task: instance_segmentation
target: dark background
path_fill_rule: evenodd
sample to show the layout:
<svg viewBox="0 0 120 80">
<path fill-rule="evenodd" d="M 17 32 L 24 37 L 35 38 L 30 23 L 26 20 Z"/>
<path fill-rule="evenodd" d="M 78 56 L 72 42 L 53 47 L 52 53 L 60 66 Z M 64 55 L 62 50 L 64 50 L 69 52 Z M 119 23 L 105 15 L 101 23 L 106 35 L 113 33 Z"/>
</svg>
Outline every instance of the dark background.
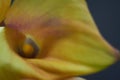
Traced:
<svg viewBox="0 0 120 80">
<path fill-rule="evenodd" d="M 115 47 L 120 50 L 120 0 L 87 0 L 89 7 L 90 10 L 96 23 L 97 24 L 100 31 L 107 41 L 113 45 Z M 84 77 L 87 78 L 87 80 L 120 80 L 120 60 L 119 62 L 115 64 L 109 68 L 99 73 L 87 76 Z"/>
</svg>

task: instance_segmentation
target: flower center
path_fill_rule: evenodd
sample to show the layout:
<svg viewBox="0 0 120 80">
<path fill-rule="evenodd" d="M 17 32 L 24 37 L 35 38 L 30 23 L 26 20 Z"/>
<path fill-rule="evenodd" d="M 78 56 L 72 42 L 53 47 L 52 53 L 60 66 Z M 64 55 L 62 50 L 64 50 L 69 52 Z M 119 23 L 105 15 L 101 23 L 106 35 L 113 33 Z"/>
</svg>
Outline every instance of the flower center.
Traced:
<svg viewBox="0 0 120 80">
<path fill-rule="evenodd" d="M 35 42 L 30 38 L 27 38 L 23 44 L 19 49 L 18 51 L 19 55 L 25 58 L 35 58 L 37 55 L 39 51 L 39 49 Z"/>
</svg>

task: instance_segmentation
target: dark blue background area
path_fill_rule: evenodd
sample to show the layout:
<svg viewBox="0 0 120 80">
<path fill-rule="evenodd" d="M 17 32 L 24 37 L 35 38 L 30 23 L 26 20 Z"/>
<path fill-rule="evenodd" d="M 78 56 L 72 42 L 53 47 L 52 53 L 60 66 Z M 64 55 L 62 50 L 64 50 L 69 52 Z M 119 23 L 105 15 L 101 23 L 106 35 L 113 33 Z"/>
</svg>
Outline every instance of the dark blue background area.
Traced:
<svg viewBox="0 0 120 80">
<path fill-rule="evenodd" d="M 99 29 L 101 33 L 109 43 L 110 43 L 115 47 L 120 50 L 120 0 L 87 0 L 89 7 L 90 10 L 93 16 L 95 21 L 98 26 Z M 85 76 L 85 78 L 87 78 L 89 80 L 120 80 L 120 60 L 119 62 L 113 65 L 107 69 L 99 73 L 93 74 L 94 75 Z"/>
</svg>

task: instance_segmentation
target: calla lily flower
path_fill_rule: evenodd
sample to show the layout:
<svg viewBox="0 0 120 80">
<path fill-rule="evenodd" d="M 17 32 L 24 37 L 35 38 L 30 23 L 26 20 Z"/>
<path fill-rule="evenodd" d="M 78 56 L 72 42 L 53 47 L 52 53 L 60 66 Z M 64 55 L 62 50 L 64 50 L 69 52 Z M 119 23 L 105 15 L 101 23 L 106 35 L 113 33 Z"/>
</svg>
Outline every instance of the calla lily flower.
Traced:
<svg viewBox="0 0 120 80">
<path fill-rule="evenodd" d="M 0 27 L 0 80 L 75 80 L 79 79 L 73 77 L 86 75 L 98 72 L 108 67 L 117 61 L 119 57 L 119 51 L 118 51 L 109 44 L 101 35 L 90 13 L 85 0 L 14 0 L 13 4 L 11 4 L 11 0 L 0 0 L 0 24 L 4 23 L 4 27 Z"/>
</svg>

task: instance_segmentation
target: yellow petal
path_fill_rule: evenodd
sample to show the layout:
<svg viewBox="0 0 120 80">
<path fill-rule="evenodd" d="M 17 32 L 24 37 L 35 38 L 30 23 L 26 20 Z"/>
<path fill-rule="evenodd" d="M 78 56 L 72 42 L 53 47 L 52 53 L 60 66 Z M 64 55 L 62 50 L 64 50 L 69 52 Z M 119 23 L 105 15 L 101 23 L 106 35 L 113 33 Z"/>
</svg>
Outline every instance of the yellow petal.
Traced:
<svg viewBox="0 0 120 80">
<path fill-rule="evenodd" d="M 60 23 L 61 25 L 60 19 L 64 19 L 76 21 L 80 21 L 90 26 L 87 27 L 89 27 L 96 30 L 97 29 L 95 24 L 91 16 L 86 4 L 85 0 L 45 0 L 47 1 L 39 0 L 33 0 L 35 1 L 30 0 L 29 2 L 25 0 L 14 0 L 14 2 L 7 14 L 5 22 L 6 22 L 7 26 L 17 29 L 21 31 L 21 30 L 26 32 L 30 30 L 31 29 L 39 27 L 44 27 L 48 25 L 48 26 L 52 26 L 54 25 L 59 26 Z"/>
<path fill-rule="evenodd" d="M 0 27 L 0 43 L 1 41 L 0 46 L 0 80 L 21 80 L 23 78 L 29 78 L 33 79 L 32 78 L 37 80 L 41 80 L 42 78 L 41 74 L 40 76 L 39 73 L 32 69 L 32 66 L 26 63 L 24 59 L 20 58 L 17 54 L 15 50 L 13 50 L 12 46 L 9 46 L 8 42 L 7 42 L 5 33 L 6 29 L 2 27 Z M 22 37 L 22 35 L 18 33 L 20 37 L 21 35 Z"/>
<path fill-rule="evenodd" d="M 33 68 L 32 67 L 33 70 L 38 69 L 37 70 L 44 74 L 39 74 L 45 77 L 42 79 L 49 80 L 54 80 L 61 79 L 61 80 L 67 77 L 69 77 L 85 75 L 91 74 L 99 71 L 102 70 L 111 65 L 116 61 L 116 57 L 115 53 L 119 53 L 107 43 L 104 38 L 102 38 L 90 14 L 87 7 L 85 0 L 44 0 L 46 1 L 40 0 L 30 0 L 29 2 L 26 0 L 15 0 L 15 1 L 8 13 L 5 21 L 8 28 L 14 29 L 15 30 L 21 33 L 26 37 L 26 36 L 30 38 L 37 44 L 40 49 L 35 59 L 27 59 L 26 62 L 30 64 L 32 64 Z M 8 41 L 13 41 L 14 39 L 19 40 L 17 37 L 13 38 L 11 37 L 10 33 L 7 33 L 9 31 L 6 31 L 6 35 L 6 36 L 10 36 L 9 37 Z M 10 46 L 14 44 L 15 45 L 18 45 L 19 42 L 13 43 L 15 42 L 9 42 Z M 15 46 L 13 47 L 16 48 Z M 28 66 L 30 65 L 25 65 Z"/>
<path fill-rule="evenodd" d="M 1 24 L 1 20 L 2 22 L 5 17 L 7 11 L 10 6 L 11 0 L 0 0 L 0 22 Z"/>
</svg>

